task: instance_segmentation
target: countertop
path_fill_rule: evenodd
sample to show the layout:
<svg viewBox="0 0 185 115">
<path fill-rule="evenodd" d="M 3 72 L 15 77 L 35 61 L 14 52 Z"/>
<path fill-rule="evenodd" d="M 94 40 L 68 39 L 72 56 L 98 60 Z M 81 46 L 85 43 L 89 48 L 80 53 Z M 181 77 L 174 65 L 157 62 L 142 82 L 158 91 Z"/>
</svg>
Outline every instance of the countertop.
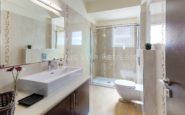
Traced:
<svg viewBox="0 0 185 115">
<path fill-rule="evenodd" d="M 31 94 L 27 94 L 22 92 L 18 92 L 18 95 L 16 97 L 16 104 L 15 115 L 43 115 L 64 99 L 66 97 L 81 85 L 87 81 L 90 77 L 81 77 L 81 78 L 76 80 L 76 79 L 71 81 L 70 83 L 65 86 L 61 89 L 55 91 L 54 93 L 47 96 L 43 99 L 35 104 L 29 107 L 25 107 L 20 105 L 19 106 L 17 101 L 23 98 L 28 96 L 29 95 Z"/>
</svg>

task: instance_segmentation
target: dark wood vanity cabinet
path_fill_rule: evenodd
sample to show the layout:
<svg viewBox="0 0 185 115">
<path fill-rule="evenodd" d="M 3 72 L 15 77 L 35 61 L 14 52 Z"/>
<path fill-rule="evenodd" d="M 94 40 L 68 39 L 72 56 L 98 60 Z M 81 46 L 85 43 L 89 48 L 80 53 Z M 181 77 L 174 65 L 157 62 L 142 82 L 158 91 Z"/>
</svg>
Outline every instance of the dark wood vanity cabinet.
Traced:
<svg viewBox="0 0 185 115">
<path fill-rule="evenodd" d="M 75 115 L 87 115 L 89 112 L 89 82 L 84 83 L 82 86 L 81 86 L 74 92 L 75 102 Z"/>
<path fill-rule="evenodd" d="M 88 81 L 82 85 L 78 88 L 72 93 L 58 104 L 55 107 L 45 114 L 46 115 L 87 115 L 89 112 L 89 81 Z"/>
<path fill-rule="evenodd" d="M 71 100 L 72 102 L 71 98 L 72 96 L 71 95 L 69 96 L 63 100 L 63 101 L 58 104 L 48 112 L 44 115 L 73 115 L 73 111 L 71 110 L 73 110 L 71 104 Z"/>
</svg>

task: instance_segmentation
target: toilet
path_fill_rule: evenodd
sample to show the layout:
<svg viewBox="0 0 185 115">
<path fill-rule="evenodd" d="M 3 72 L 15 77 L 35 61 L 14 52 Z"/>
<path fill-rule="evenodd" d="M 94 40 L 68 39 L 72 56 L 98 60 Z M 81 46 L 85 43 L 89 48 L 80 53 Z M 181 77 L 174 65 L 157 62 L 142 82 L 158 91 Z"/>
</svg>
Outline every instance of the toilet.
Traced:
<svg viewBox="0 0 185 115">
<path fill-rule="evenodd" d="M 122 98 L 121 100 L 125 102 L 137 101 L 141 101 L 143 92 L 143 86 L 139 84 L 137 84 L 131 81 L 127 80 L 116 80 L 115 82 L 115 86 L 117 91 Z"/>
</svg>

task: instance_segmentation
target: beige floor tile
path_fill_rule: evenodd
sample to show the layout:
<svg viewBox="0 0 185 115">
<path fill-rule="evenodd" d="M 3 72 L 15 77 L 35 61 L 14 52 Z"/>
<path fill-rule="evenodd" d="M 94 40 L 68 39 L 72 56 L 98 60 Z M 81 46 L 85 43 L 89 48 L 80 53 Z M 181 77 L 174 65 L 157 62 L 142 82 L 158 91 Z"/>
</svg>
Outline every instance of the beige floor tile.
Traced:
<svg viewBox="0 0 185 115">
<path fill-rule="evenodd" d="M 142 115 L 141 108 L 141 106 L 136 104 L 128 103 L 122 103 L 118 101 L 120 97 L 115 89 L 91 85 L 90 88 L 90 115 Z"/>
</svg>

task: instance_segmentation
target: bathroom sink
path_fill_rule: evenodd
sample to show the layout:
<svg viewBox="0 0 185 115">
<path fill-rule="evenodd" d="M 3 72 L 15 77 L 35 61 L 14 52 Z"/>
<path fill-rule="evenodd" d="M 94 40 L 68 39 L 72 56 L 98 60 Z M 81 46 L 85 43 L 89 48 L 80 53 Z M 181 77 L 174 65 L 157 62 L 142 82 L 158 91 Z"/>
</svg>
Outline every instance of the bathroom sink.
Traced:
<svg viewBox="0 0 185 115">
<path fill-rule="evenodd" d="M 35 74 L 20 78 L 18 81 L 18 89 L 21 91 L 29 93 L 35 93 L 43 95 L 48 95 L 59 89 L 60 89 L 64 87 L 68 84 L 69 84 L 71 80 L 75 80 L 80 78 L 81 77 L 82 77 L 83 72 L 81 68 L 67 67 L 62 67 L 62 69 L 58 69 L 50 71 L 45 71 Z"/>
</svg>

